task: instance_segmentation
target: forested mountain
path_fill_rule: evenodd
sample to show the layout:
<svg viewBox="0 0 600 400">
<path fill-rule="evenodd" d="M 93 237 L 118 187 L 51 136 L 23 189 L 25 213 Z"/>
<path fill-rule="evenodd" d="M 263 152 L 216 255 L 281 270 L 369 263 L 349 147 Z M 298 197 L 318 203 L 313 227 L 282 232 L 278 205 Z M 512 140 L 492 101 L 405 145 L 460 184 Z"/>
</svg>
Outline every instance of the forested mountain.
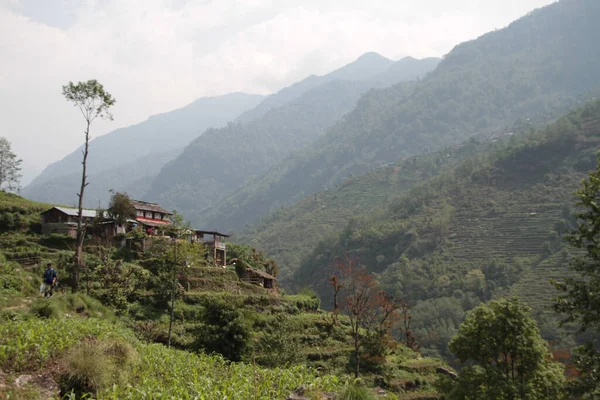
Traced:
<svg viewBox="0 0 600 400">
<path fill-rule="evenodd" d="M 289 204 L 310 194 L 339 183 L 346 177 L 417 154 L 440 149 L 473 136 L 498 131 L 519 119 L 540 122 L 559 116 L 573 106 L 590 97 L 594 89 L 600 87 L 600 50 L 595 44 L 595 38 L 600 36 L 600 26 L 596 22 L 600 16 L 600 3 L 593 0 L 564 0 L 532 12 L 503 29 L 489 33 L 475 40 L 458 45 L 443 60 L 434 71 L 414 85 L 408 95 L 406 86 L 371 91 L 363 96 L 355 109 L 311 146 L 289 157 L 257 178 L 247 183 L 207 213 L 206 224 L 217 229 L 241 228 L 283 205 Z"/>
<path fill-rule="evenodd" d="M 125 128 L 121 128 L 92 140 L 90 144 L 90 155 L 88 159 L 88 171 L 90 182 L 85 200 L 87 206 L 96 207 L 101 199 L 105 205 L 109 195 L 107 190 L 122 187 L 130 187 L 130 193 L 137 189 L 129 186 L 138 179 L 149 174 L 155 175 L 169 158 L 164 157 L 175 157 L 184 146 L 208 128 L 222 126 L 243 112 L 255 106 L 262 100 L 264 96 L 241 93 L 234 93 L 216 97 L 201 98 L 180 109 L 150 117 L 144 122 Z M 30 198 L 42 201 L 69 204 L 76 202 L 81 178 L 77 172 L 81 170 L 81 147 L 61 160 L 49 166 L 29 185 L 23 189 L 23 194 Z M 123 174 L 115 174 L 110 172 L 120 168 Z"/>
<path fill-rule="evenodd" d="M 396 83 L 396 79 L 409 79 L 424 75 L 436 64 L 429 58 L 420 70 L 420 60 L 409 59 L 402 63 L 408 70 L 403 75 L 393 63 L 396 73 L 380 79 L 352 81 L 327 78 L 325 83 L 310 90 L 289 103 L 270 110 L 262 117 L 249 123 L 232 123 L 224 128 L 210 130 L 192 142 L 177 159 L 166 165 L 154 181 L 146 197 L 151 198 L 170 208 L 177 208 L 196 224 L 202 222 L 203 209 L 215 203 L 254 175 L 266 170 L 287 157 L 292 151 L 300 149 L 312 143 L 345 114 L 353 108 L 360 96 L 372 87 L 385 84 L 385 79 L 394 79 L 386 84 Z M 341 69 L 333 72 L 331 76 L 356 77 L 362 73 L 371 79 L 373 71 L 380 68 L 367 68 L 364 61 L 372 59 L 374 55 L 368 55 Z M 396 90 L 408 92 L 411 84 L 406 84 Z M 381 58 L 375 58 L 378 66 Z"/>
<path fill-rule="evenodd" d="M 394 62 L 374 52 L 364 54 L 353 62 L 322 76 L 312 75 L 300 81 L 282 89 L 278 92 L 269 96 L 265 99 L 257 106 L 245 112 L 235 120 L 236 122 L 247 123 L 263 116 L 270 110 L 288 103 L 301 96 L 310 90 L 329 82 L 336 80 L 349 80 L 353 81 L 362 80 L 367 80 L 384 73 L 394 64 Z M 414 74 L 410 77 L 403 76 L 399 79 L 391 82 L 399 82 L 405 80 L 413 79 L 424 74 L 423 69 L 416 66 L 420 63 L 415 62 L 415 71 L 411 70 L 406 72 Z M 403 74 L 405 70 L 413 68 L 413 65 L 408 65 L 400 68 Z M 427 72 L 433 69 L 435 65 L 430 69 L 426 70 Z"/>
<path fill-rule="evenodd" d="M 339 233 L 323 240 L 301 262 L 301 266 L 287 282 L 300 287 L 308 284 L 317 291 L 325 303 L 331 303 L 331 289 L 327 280 L 332 260 L 347 254 L 366 266 L 370 272 L 378 274 L 380 284 L 393 294 L 401 296 L 413 306 L 418 336 L 433 351 L 445 351 L 444 344 L 464 317 L 464 312 L 479 302 L 509 294 L 516 294 L 540 313 L 556 293 L 549 282 L 549 278 L 560 278 L 566 275 L 570 251 L 561 238 L 574 224 L 572 207 L 575 192 L 581 179 L 596 165 L 597 152 L 600 145 L 600 101 L 596 101 L 557 121 L 544 130 L 497 141 L 490 150 L 477 152 L 444 173 L 415 186 L 383 207 L 355 215 Z M 442 165 L 444 160 L 425 157 L 411 160 L 407 166 L 391 166 L 378 175 L 392 185 L 420 163 L 431 162 L 435 165 Z M 359 187 L 354 187 L 349 197 L 345 186 L 339 186 L 330 197 L 333 204 L 345 195 L 348 210 L 361 199 Z M 364 178 L 360 184 L 365 192 L 385 184 Z M 557 331 L 548 324 L 545 336 L 560 341 Z M 314 209 L 328 206 L 315 200 Z M 475 140 L 467 145 L 475 149 Z M 447 154 L 455 158 L 456 151 Z"/>
</svg>

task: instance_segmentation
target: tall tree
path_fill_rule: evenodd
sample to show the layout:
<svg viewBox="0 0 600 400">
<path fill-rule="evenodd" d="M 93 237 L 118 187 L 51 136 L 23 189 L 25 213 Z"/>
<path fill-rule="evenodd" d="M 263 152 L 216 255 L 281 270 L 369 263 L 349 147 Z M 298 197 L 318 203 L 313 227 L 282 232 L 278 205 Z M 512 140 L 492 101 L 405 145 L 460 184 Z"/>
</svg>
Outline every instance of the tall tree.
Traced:
<svg viewBox="0 0 600 400">
<path fill-rule="evenodd" d="M 469 313 L 460 327 L 458 334 L 450 341 L 449 348 L 463 365 L 456 380 L 446 379 L 440 386 L 446 398 L 452 400 L 482 399 L 497 400 L 525 400 L 560 399 L 564 398 L 564 379 L 562 365 L 552 360 L 546 343 L 541 337 L 535 322 L 530 315 L 530 309 L 522 304 L 515 298 L 494 301 L 481 305 Z"/>
<path fill-rule="evenodd" d="M 88 185 L 86 171 L 89 148 L 90 132 L 91 124 L 98 118 L 113 120 L 113 115 L 109 112 L 109 108 L 114 105 L 115 101 L 111 94 L 105 91 L 103 86 L 96 79 L 76 83 L 70 82 L 62 88 L 62 93 L 68 101 L 74 104 L 80 111 L 86 122 L 85 136 L 82 165 L 82 176 L 80 190 L 78 194 L 79 202 L 78 206 L 77 241 L 74 264 L 72 274 L 72 289 L 75 293 L 78 289 L 79 273 L 83 266 L 83 261 L 82 257 L 83 249 L 83 243 L 85 235 L 85 227 L 82 221 L 84 192 L 87 185 Z"/>
<path fill-rule="evenodd" d="M 600 332 L 600 266 L 600 157 L 595 171 L 590 172 L 588 179 L 582 181 L 582 187 L 577 193 L 578 200 L 575 205 L 580 208 L 576 216 L 578 224 L 576 228 L 566 237 L 568 242 L 577 249 L 579 256 L 574 257 L 570 264 L 570 269 L 574 273 L 563 282 L 555 282 L 555 286 L 563 293 L 555 301 L 555 310 L 568 316 L 564 322 L 574 322 L 579 324 L 581 332 L 590 331 Z M 600 398 L 600 350 L 597 343 L 587 343 L 582 347 L 575 350 L 574 361 L 580 373 L 578 381 L 573 386 L 576 394 L 585 398 Z"/>
<path fill-rule="evenodd" d="M 19 173 L 22 160 L 17 158 L 16 154 L 13 153 L 11 149 L 11 144 L 5 137 L 0 137 L 0 190 L 15 191 L 19 189 L 19 184 L 21 176 Z"/>
</svg>

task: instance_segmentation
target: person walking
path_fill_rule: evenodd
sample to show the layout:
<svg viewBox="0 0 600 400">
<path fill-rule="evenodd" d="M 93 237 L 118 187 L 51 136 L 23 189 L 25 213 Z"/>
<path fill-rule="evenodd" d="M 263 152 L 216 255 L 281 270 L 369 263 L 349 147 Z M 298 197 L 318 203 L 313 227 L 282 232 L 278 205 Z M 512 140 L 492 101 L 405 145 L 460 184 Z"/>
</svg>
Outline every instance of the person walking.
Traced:
<svg viewBox="0 0 600 400">
<path fill-rule="evenodd" d="M 52 268 L 52 263 L 47 263 L 47 268 L 44 272 L 43 277 L 44 290 L 43 291 L 45 299 L 52 296 L 54 287 L 55 287 L 57 279 L 57 274 L 56 270 Z"/>
</svg>

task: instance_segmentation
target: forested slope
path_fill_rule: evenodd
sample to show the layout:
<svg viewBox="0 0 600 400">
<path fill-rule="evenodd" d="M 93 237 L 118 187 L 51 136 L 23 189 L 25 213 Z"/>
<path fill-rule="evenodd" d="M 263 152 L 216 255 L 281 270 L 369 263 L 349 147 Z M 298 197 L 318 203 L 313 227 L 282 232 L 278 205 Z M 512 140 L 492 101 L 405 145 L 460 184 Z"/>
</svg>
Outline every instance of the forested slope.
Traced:
<svg viewBox="0 0 600 400">
<path fill-rule="evenodd" d="M 245 112 L 236 119 L 236 122 L 247 123 L 260 118 L 266 114 L 269 110 L 282 106 L 300 97 L 307 92 L 324 84 L 336 80 L 367 80 L 384 73 L 391 68 L 395 62 L 373 52 L 369 52 L 362 55 L 355 61 L 322 76 L 312 75 L 302 80 L 282 89 L 276 93 L 269 96 L 255 107 Z M 416 71 L 418 77 L 423 71 Z M 401 79 L 395 82 L 397 82 L 406 79 Z"/>
<path fill-rule="evenodd" d="M 371 91 L 362 97 L 355 109 L 312 145 L 288 158 L 258 178 L 247 183 L 208 214 L 207 224 L 212 227 L 240 228 L 282 205 L 289 204 L 319 190 L 339 183 L 350 174 L 363 173 L 374 167 L 460 142 L 471 136 L 499 131 L 520 118 L 535 123 L 554 118 L 592 96 L 592 92 L 600 86 L 600 50 L 595 44 L 595 38 L 600 36 L 600 26 L 596 22 L 600 16 L 600 3 L 593 0 L 564 0 L 528 14 L 504 29 L 489 33 L 475 40 L 456 46 L 430 75 L 419 81 L 408 96 L 403 87 Z"/>
<path fill-rule="evenodd" d="M 556 294 L 549 282 L 550 278 L 565 277 L 570 252 L 561 238 L 573 225 L 572 206 L 579 181 L 595 166 L 600 140 L 600 102 L 595 102 L 562 118 L 544 130 L 496 142 L 494 149 L 464 160 L 447 173 L 432 178 L 410 190 L 387 206 L 351 219 L 339 235 L 323 240 L 303 262 L 291 281 L 296 286 L 313 285 L 326 304 L 331 301 L 330 288 L 327 280 L 332 260 L 346 254 L 356 258 L 372 272 L 378 274 L 381 285 L 394 294 L 404 297 L 414 307 L 416 324 L 425 343 L 442 350 L 444 341 L 439 332 L 451 335 L 467 310 L 480 301 L 512 293 L 521 297 L 539 312 Z"/>
<path fill-rule="evenodd" d="M 177 159 L 165 166 L 153 183 L 146 197 L 155 199 L 170 208 L 178 208 L 195 223 L 210 228 L 203 217 L 204 208 L 227 200 L 226 195 L 250 178 L 266 170 L 284 159 L 293 151 L 298 150 L 312 143 L 345 114 L 353 109 L 361 95 L 374 86 L 397 83 L 397 79 L 411 79 L 423 75 L 436 65 L 428 58 L 420 69 L 421 61 L 413 59 L 403 61 L 398 68 L 394 63 L 394 73 L 370 81 L 375 67 L 367 68 L 364 57 L 326 76 L 325 83 L 308 91 L 287 104 L 269 110 L 260 118 L 248 123 L 232 123 L 223 129 L 210 130 L 192 142 Z M 359 78 L 359 73 L 366 74 L 364 80 L 341 80 L 336 77 Z M 404 75 L 398 71 L 403 68 L 408 69 Z M 407 92 L 410 85 L 400 90 Z"/>
</svg>

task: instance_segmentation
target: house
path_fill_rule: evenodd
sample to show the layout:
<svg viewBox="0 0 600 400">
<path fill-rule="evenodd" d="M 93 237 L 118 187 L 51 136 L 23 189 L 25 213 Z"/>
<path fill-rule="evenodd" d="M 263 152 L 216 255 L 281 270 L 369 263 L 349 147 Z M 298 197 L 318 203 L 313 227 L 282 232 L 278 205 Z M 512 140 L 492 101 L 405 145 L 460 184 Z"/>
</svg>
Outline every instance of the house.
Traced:
<svg viewBox="0 0 600 400">
<path fill-rule="evenodd" d="M 225 267 L 227 265 L 226 252 L 226 244 L 225 239 L 229 237 L 229 235 L 213 231 L 194 230 L 194 235 L 192 238 L 192 242 L 200 242 L 205 244 L 209 247 L 211 255 L 216 265 Z"/>
<path fill-rule="evenodd" d="M 266 289 L 275 289 L 275 284 L 277 279 L 273 276 L 264 271 L 251 268 L 247 268 L 241 277 L 242 281 L 252 284 L 260 286 Z"/>
<path fill-rule="evenodd" d="M 170 226 L 171 224 L 170 218 L 173 214 L 166 210 L 156 203 L 153 203 L 135 200 L 131 200 L 131 202 L 136 211 L 136 216 L 135 221 L 142 226 L 145 232 L 151 235 L 156 235 L 164 228 Z"/>
<path fill-rule="evenodd" d="M 74 208 L 60 207 L 53 207 L 41 213 L 42 234 L 47 235 L 54 233 L 66 234 L 74 238 L 77 236 L 78 209 Z M 88 226 L 92 225 L 97 215 L 95 210 L 84 209 L 82 212 L 82 222 Z"/>
</svg>

